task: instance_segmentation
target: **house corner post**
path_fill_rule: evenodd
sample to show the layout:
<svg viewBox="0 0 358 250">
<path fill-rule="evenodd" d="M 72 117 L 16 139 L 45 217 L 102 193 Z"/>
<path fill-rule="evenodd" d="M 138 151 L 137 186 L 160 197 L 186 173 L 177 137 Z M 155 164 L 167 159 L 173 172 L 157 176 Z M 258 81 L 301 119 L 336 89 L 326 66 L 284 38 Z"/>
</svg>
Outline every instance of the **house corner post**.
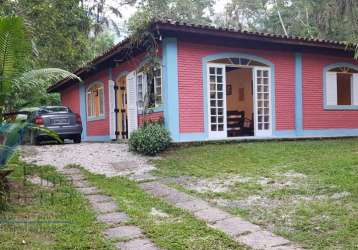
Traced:
<svg viewBox="0 0 358 250">
<path fill-rule="evenodd" d="M 164 38 L 163 41 L 163 62 L 164 102 L 164 119 L 166 128 L 169 130 L 171 137 L 174 142 L 180 142 L 179 121 L 179 100 L 178 77 L 178 59 L 177 38 Z"/>
<path fill-rule="evenodd" d="M 297 136 L 303 135 L 303 95 L 302 74 L 302 54 L 300 53 L 296 53 L 295 56 L 295 131 Z"/>
<path fill-rule="evenodd" d="M 80 107 L 80 114 L 82 122 L 82 126 L 83 128 L 81 136 L 82 140 L 85 141 L 87 140 L 87 124 L 86 105 L 86 90 L 85 85 L 82 81 L 81 83 L 79 83 Z"/>
</svg>

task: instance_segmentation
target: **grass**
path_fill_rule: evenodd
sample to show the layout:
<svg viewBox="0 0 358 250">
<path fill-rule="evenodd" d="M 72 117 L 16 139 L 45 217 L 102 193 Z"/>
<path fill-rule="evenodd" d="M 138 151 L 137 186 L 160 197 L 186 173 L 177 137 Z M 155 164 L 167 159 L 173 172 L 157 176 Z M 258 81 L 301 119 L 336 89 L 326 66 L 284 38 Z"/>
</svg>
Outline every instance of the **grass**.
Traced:
<svg viewBox="0 0 358 250">
<path fill-rule="evenodd" d="M 107 194 L 112 196 L 117 202 L 122 211 L 126 212 L 132 219 L 130 223 L 138 226 L 159 246 L 164 249 L 191 249 L 195 250 L 214 249 L 245 249 L 239 245 L 228 237 L 223 233 L 208 227 L 205 223 L 196 219 L 189 214 L 180 209 L 174 207 L 165 202 L 146 193 L 137 186 L 134 182 L 122 177 L 118 177 L 106 178 L 100 175 L 94 175 L 86 172 L 89 181 Z M 152 213 L 152 208 L 168 216 L 157 216 Z"/>
<path fill-rule="evenodd" d="M 222 192 L 208 191 L 204 192 L 194 191 L 184 184 L 176 182 L 175 186 L 218 204 L 232 213 L 240 215 L 255 223 L 259 224 L 304 246 L 311 249 L 358 249 L 358 139 L 339 139 L 335 140 L 319 140 L 268 142 L 213 144 L 194 146 L 187 146 L 176 148 L 162 155 L 161 159 L 154 161 L 157 167 L 156 174 L 165 177 L 173 177 L 178 180 L 183 176 L 192 176 L 194 185 L 197 180 L 210 182 L 219 180 L 225 183 L 233 177 L 247 178 L 245 181 L 234 181 L 227 185 L 228 191 Z M 297 176 L 286 177 L 287 173 L 301 174 Z"/>
<path fill-rule="evenodd" d="M 6 210 L 0 212 L 0 249 L 106 249 L 113 249 L 110 243 L 104 239 L 101 232 L 105 225 L 100 224 L 95 221 L 95 215 L 89 207 L 89 205 L 80 194 L 75 191 L 66 181 L 63 176 L 57 173 L 53 167 L 40 167 L 33 165 L 29 165 L 21 162 L 16 155 L 11 163 L 14 167 L 14 171 L 10 177 L 11 188 L 9 203 Z M 28 175 L 36 175 L 53 182 L 57 184 L 54 188 L 48 188 L 42 187 L 28 183 L 23 184 L 24 176 L 24 166 Z"/>
</svg>

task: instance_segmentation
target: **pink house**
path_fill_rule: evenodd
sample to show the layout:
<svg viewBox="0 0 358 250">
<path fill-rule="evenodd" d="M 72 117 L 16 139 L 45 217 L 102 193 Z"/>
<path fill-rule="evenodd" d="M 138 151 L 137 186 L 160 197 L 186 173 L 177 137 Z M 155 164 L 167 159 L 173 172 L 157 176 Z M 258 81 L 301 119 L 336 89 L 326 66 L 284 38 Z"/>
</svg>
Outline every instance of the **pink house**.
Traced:
<svg viewBox="0 0 358 250">
<path fill-rule="evenodd" d="M 153 72 L 144 71 L 147 60 L 145 50 L 145 39 L 136 49 L 128 48 L 130 39 L 125 40 L 91 62 L 85 67 L 78 69 L 75 73 L 85 81 L 80 83 L 65 79 L 51 86 L 48 92 L 59 92 L 63 104 L 81 114 L 83 125 L 83 140 L 92 141 L 115 140 L 121 138 L 126 138 L 146 120 L 163 120 L 175 142 L 239 139 L 358 136 L 358 62 L 353 59 L 354 51 L 346 48 L 344 43 L 332 41 L 275 35 L 202 26 L 166 21 L 155 21 L 149 27 L 159 45 L 158 51 L 159 63 Z"/>
</svg>

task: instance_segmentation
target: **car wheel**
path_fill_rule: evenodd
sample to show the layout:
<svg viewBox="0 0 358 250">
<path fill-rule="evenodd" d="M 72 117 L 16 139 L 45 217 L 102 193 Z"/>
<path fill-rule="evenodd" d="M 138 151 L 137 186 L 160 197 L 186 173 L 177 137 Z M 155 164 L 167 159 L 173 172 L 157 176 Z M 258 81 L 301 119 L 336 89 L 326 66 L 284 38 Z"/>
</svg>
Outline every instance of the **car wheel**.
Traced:
<svg viewBox="0 0 358 250">
<path fill-rule="evenodd" d="M 81 136 L 78 136 L 73 139 L 74 143 L 81 143 Z"/>
<path fill-rule="evenodd" d="M 33 145 L 39 145 L 40 143 L 40 139 L 36 137 L 37 136 L 33 133 L 35 132 L 31 132 L 30 137 L 30 144 Z"/>
</svg>

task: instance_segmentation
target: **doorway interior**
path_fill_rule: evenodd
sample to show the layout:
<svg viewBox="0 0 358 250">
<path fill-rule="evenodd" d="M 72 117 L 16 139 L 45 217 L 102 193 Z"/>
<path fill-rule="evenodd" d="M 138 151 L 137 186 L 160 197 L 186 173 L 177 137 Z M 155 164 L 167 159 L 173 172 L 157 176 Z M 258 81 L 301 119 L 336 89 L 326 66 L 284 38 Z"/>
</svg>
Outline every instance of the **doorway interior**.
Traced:
<svg viewBox="0 0 358 250">
<path fill-rule="evenodd" d="M 208 131 L 209 139 L 223 139 L 233 137 L 268 137 L 272 136 L 271 78 L 271 68 L 263 63 L 245 58 L 223 58 L 208 62 L 207 66 L 208 96 Z"/>
<path fill-rule="evenodd" d="M 252 68 L 226 66 L 226 97 L 227 117 L 226 115 L 227 123 L 227 137 L 254 136 L 254 107 L 253 84 L 253 72 Z"/>
</svg>

